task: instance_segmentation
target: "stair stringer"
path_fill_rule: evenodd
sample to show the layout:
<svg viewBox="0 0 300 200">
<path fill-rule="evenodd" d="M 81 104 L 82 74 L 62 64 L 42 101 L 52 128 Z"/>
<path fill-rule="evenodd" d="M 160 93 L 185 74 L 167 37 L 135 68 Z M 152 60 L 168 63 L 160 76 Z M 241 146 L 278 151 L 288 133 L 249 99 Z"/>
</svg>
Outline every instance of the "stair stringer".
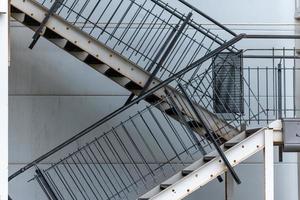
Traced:
<svg viewBox="0 0 300 200">
<path fill-rule="evenodd" d="M 182 199 L 187 196 L 199 189 L 220 175 L 221 175 L 227 171 L 227 167 L 226 166 L 219 156 L 218 156 L 213 159 L 209 162 L 206 162 L 202 159 L 199 160 L 192 164 L 182 171 L 176 174 L 158 186 L 157 186 L 139 198 L 139 200 L 160 200 L 171 199 L 173 200 Z M 268 128 L 263 128 L 248 137 L 244 131 L 227 142 L 239 143 L 227 150 L 226 151 L 225 144 L 220 147 L 224 150 L 227 158 L 232 166 L 236 166 L 248 158 L 255 154 L 264 149 L 265 145 L 265 135 L 266 131 L 273 131 L 273 139 L 274 145 L 279 145 L 283 143 L 282 125 L 280 119 L 270 124 Z M 162 190 L 161 185 L 167 186 L 169 186 Z M 215 155 L 216 156 L 216 152 L 213 152 L 211 156 Z"/>
<path fill-rule="evenodd" d="M 47 23 L 42 35 L 59 47 L 67 51 L 74 56 L 87 64 L 97 71 L 105 75 L 125 88 L 138 95 L 150 76 L 150 74 L 124 57 L 118 54 L 78 28 L 56 15 L 52 15 Z M 36 2 L 32 0 L 11 0 L 11 5 L 21 11 L 20 13 L 16 13 L 12 12 L 12 17 L 24 24 L 33 30 L 37 30 L 38 26 L 33 23 L 26 24 L 26 19 L 31 19 L 41 22 L 47 13 L 47 9 Z M 203 118 L 213 120 L 213 129 L 217 134 L 226 140 L 230 140 L 234 135 L 238 134 L 238 130 L 220 119 L 214 114 L 199 105 L 195 104 L 195 105 L 201 112 Z M 182 105 L 188 105 L 185 98 L 173 88 L 169 86 L 158 90 L 151 96 L 155 96 L 155 99 L 163 99 L 165 95 L 165 90 L 166 88 L 178 96 L 179 96 L 183 103 L 177 102 L 179 109 L 182 109 Z M 160 80 L 154 79 L 149 89 L 159 84 Z M 227 134 L 222 134 L 222 132 L 218 131 L 219 127 L 227 127 L 226 130 Z M 196 119 L 196 117 L 193 113 L 188 112 L 184 114 Z M 200 134 L 203 134 L 203 129 L 198 130 L 194 130 Z M 132 88 L 128 88 L 130 84 L 135 86 Z M 147 101 L 151 103 L 156 103 L 149 100 Z M 88 62 L 92 59 L 91 63 Z M 51 35 L 48 34 L 50 31 Z"/>
</svg>

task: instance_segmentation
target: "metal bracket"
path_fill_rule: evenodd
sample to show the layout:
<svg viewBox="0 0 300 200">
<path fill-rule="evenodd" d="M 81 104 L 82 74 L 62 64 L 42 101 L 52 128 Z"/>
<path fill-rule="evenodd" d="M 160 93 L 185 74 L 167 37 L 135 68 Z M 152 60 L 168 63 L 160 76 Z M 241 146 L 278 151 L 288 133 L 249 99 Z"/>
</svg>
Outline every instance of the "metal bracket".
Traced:
<svg viewBox="0 0 300 200">
<path fill-rule="evenodd" d="M 39 27 L 35 33 L 32 38 L 33 40 L 29 46 L 30 49 L 34 49 L 33 48 L 39 39 L 44 28 L 46 24 L 50 18 L 59 8 L 62 4 L 64 0 L 55 0 L 55 1 L 49 10 L 47 14 L 41 23 Z"/>
<path fill-rule="evenodd" d="M 284 145 L 283 146 L 283 150 L 286 152 L 300 152 L 300 119 L 282 119 L 283 125 L 283 141 Z"/>
</svg>

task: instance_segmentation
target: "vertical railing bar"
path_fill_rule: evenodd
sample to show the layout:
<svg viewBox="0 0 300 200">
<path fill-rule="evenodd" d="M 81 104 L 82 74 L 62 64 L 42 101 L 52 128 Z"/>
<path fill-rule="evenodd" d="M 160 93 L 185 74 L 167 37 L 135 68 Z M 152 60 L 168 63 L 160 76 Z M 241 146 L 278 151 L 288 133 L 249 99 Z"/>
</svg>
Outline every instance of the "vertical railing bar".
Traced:
<svg viewBox="0 0 300 200">
<path fill-rule="evenodd" d="M 287 115 L 287 101 L 286 86 L 286 61 L 285 57 L 286 55 L 286 51 L 284 47 L 283 50 L 283 80 L 284 78 L 283 82 L 284 102 L 284 116 L 286 119 Z"/>
<path fill-rule="evenodd" d="M 69 195 L 72 199 L 74 199 L 73 195 L 74 195 L 72 191 L 70 191 L 70 189 L 68 185 L 67 185 L 65 181 L 66 181 L 64 177 L 62 175 L 58 169 L 58 166 L 55 166 L 54 169 L 59 179 L 60 180 L 67 191 Z M 76 196 L 75 199 L 77 199 Z"/>
<path fill-rule="evenodd" d="M 106 6 L 105 6 L 103 11 L 102 12 L 102 13 L 98 18 L 96 22 L 95 21 L 94 26 L 89 33 L 90 36 L 91 34 L 94 30 L 97 25 L 103 16 L 110 5 L 113 1 L 109 1 Z M 97 39 L 99 39 L 100 35 L 99 36 L 98 34 Z"/>
<path fill-rule="evenodd" d="M 116 46 L 116 45 L 120 45 L 128 31 L 130 30 L 130 28 L 134 22 L 141 11 L 142 9 L 142 7 L 143 6 L 145 5 L 146 1 L 144 1 L 143 5 L 141 6 L 140 5 L 136 5 L 138 6 L 138 8 L 134 15 L 129 22 L 123 32 L 120 37 L 119 43 L 115 43 L 117 44 L 112 48 L 114 49 Z"/>
<path fill-rule="evenodd" d="M 147 162 L 145 158 L 140 150 L 134 141 L 129 132 L 123 123 L 122 121 L 121 126 L 122 128 L 129 139 L 131 143 L 141 159 L 142 159 L 142 161 L 146 166 L 146 167 L 152 176 L 153 178 L 154 176 L 154 174 L 151 168 Z"/>
<path fill-rule="evenodd" d="M 42 188 L 44 187 L 45 191 L 44 189 L 45 194 L 47 194 L 49 199 L 54 200 L 58 200 L 58 199 L 55 193 L 52 188 L 49 184 L 46 178 L 41 170 L 36 166 L 37 168 L 35 172 L 36 172 L 37 176 L 36 175 L 38 182 L 39 180 L 41 184 L 40 184 Z"/>
<path fill-rule="evenodd" d="M 182 162 L 182 161 L 173 145 L 172 144 L 170 140 L 165 131 L 161 125 L 159 121 L 154 114 L 150 108 L 149 112 L 154 120 L 156 124 L 164 136 L 172 150 L 181 162 Z"/>
<path fill-rule="evenodd" d="M 120 136 L 119 138 L 117 131 L 116 133 L 115 129 L 112 129 L 112 131 L 114 135 L 117 139 L 118 141 L 121 145 L 126 154 L 127 157 L 131 163 L 134 167 L 135 170 L 142 180 L 143 183 L 146 188 L 148 187 L 145 185 L 145 181 L 147 180 L 145 180 L 143 175 L 141 171 L 140 170 L 140 169 L 136 164 L 131 156 L 123 142 L 121 141 Z"/>
<path fill-rule="evenodd" d="M 73 182 L 80 193 L 84 199 L 86 199 L 83 193 L 77 183 L 74 178 L 71 174 L 69 170 L 69 168 L 68 170 L 66 166 L 63 162 L 62 164 L 70 177 Z"/>
<path fill-rule="evenodd" d="M 111 167 L 108 165 L 112 165 L 112 163 L 106 161 L 106 159 L 108 159 L 107 155 L 106 154 L 99 141 L 99 140 L 96 139 L 94 145 L 97 151 L 105 163 L 107 167 L 109 170 L 109 171 L 116 181 L 118 182 L 116 177 L 114 173 L 112 171 Z M 105 176 L 108 180 L 110 184 L 113 188 L 116 193 L 118 193 L 118 196 L 121 197 L 119 194 L 117 189 L 114 183 L 112 181 L 110 176 L 109 178 L 109 176 L 103 168 L 102 166 L 101 168 L 102 170 L 105 175 Z M 96 159 L 99 164 L 100 165 L 101 165 L 100 161 L 97 158 L 94 153 L 92 153 L 95 159 Z M 92 149 L 88 149 L 91 151 L 92 152 Z M 102 150 L 103 154 L 101 152 Z"/>
<path fill-rule="evenodd" d="M 172 50 L 176 44 L 179 38 L 186 26 L 189 20 L 191 19 L 192 13 L 189 13 L 185 20 L 183 22 L 179 29 L 172 40 L 162 56 L 159 62 L 156 67 L 153 71 L 151 75 L 145 84 L 140 94 L 141 95 L 147 91 L 151 83 L 158 72 L 163 65 L 165 61 L 170 54 L 169 54 Z M 179 27 L 179 24 L 178 25 Z"/>
<path fill-rule="evenodd" d="M 146 122 L 142 114 L 138 111 L 139 114 L 144 124 L 147 128 L 147 129 L 150 133 L 152 137 L 153 137 L 161 152 L 169 163 L 169 164 L 172 168 L 175 172 L 175 169 L 174 169 L 172 164 L 170 163 L 168 158 L 163 149 L 159 143 L 157 139 L 154 135 L 154 134 L 147 123 Z"/>
<path fill-rule="evenodd" d="M 48 172 L 44 172 L 45 175 L 53 187 L 56 193 L 59 197 L 60 199 L 64 199 L 63 196 L 59 190 L 55 183 L 51 177 Z"/>
<path fill-rule="evenodd" d="M 84 164 L 82 164 L 78 156 L 76 155 L 78 154 L 74 154 L 74 158 L 75 156 L 78 161 L 78 165 L 81 166 L 81 167 L 89 180 L 91 184 L 98 194 L 99 195 L 100 195 L 101 200 L 102 198 L 97 188 L 94 183 L 94 182 L 91 177 L 87 171 L 87 170 L 84 166 Z M 98 195 L 97 197 L 96 193 L 94 193 L 94 190 L 92 191 L 95 195 L 96 199 L 98 199 Z M 88 163 L 84 163 L 87 165 L 88 165 Z M 81 153 L 81 151 L 78 152 Z"/>
<path fill-rule="evenodd" d="M 166 23 L 161 23 L 157 29 L 153 37 L 153 41 L 152 39 L 146 47 L 144 53 L 146 54 L 144 55 L 149 55 L 152 50 L 154 49 L 154 45 L 157 43 L 155 42 L 160 40 L 159 39 L 162 35 L 162 34 L 169 22 L 172 17 L 173 16 L 170 16 Z M 145 67 L 145 69 L 147 69 L 150 62 L 149 61 Z M 155 53 L 155 51 L 152 52 L 154 53 L 150 56 L 148 57 L 153 57 Z M 169 28 L 166 34 L 167 36 L 170 30 Z M 146 61 L 146 57 L 144 57 L 143 61 Z M 142 57 L 143 56 L 141 56 L 138 61 L 139 62 Z M 166 37 L 164 37 L 163 36 L 161 41 L 164 41 L 162 40 Z"/>
<path fill-rule="evenodd" d="M 138 25 L 135 30 L 131 36 L 128 41 L 128 46 L 126 50 L 129 50 L 129 47 L 133 45 L 131 44 L 135 41 L 134 40 L 141 30 L 145 23 L 148 18 L 149 17 L 152 10 L 146 10 L 148 9 L 144 10 L 146 13 L 142 18 L 140 22 L 137 23 Z M 122 51 L 122 53 L 125 49 L 125 48 Z M 130 58 L 132 55 L 131 53 L 131 55 Z"/>
<path fill-rule="evenodd" d="M 295 60 L 296 54 L 296 50 L 294 46 L 293 53 L 294 57 L 293 62 L 293 108 L 294 112 L 293 113 L 293 117 L 296 117 L 296 58 Z"/>
<path fill-rule="evenodd" d="M 73 169 L 68 161 L 68 160 L 63 161 L 65 162 L 70 169 L 70 170 L 74 176 L 76 180 L 81 187 L 85 194 L 88 199 L 90 200 L 90 198 L 86 190 L 83 186 L 81 182 L 78 178 Z M 75 166 L 75 163 L 74 164 Z"/>
<path fill-rule="evenodd" d="M 95 160 L 98 164 L 101 170 L 108 181 L 112 186 L 116 192 L 116 189 L 115 189 L 113 184 L 110 179 L 110 178 L 105 171 L 101 163 L 95 154 L 90 145 L 88 146 L 87 146 L 89 150 L 93 156 Z M 105 180 L 103 176 L 98 168 L 99 167 L 95 167 L 97 172 L 102 179 L 104 182 Z M 111 194 L 111 195 L 115 195 L 114 194 L 110 187 L 106 183 L 106 185 L 108 189 Z M 97 148 L 95 143 L 92 144 Z M 107 196 L 109 196 L 107 192 L 106 191 Z M 101 158 L 103 158 L 102 155 L 101 156 L 100 154 Z M 98 152 L 98 149 L 97 150 Z"/>
<path fill-rule="evenodd" d="M 79 153 L 88 167 L 89 171 L 91 172 L 94 177 L 94 178 L 102 190 L 105 192 L 105 191 L 102 185 L 98 179 L 96 175 L 92 169 L 89 162 L 87 161 L 82 152 L 83 151 L 79 151 Z M 86 153 L 89 158 L 90 158 L 90 156 L 87 152 L 85 146 L 83 149 Z M 99 189 L 96 189 L 97 192 L 101 199 L 103 199 L 99 191 L 97 190 Z M 93 160 L 90 159 L 93 165 L 94 165 Z M 94 182 L 93 185 L 95 185 Z M 96 188 L 98 187 L 94 187 Z"/>
<path fill-rule="evenodd" d="M 83 23 L 82 30 L 84 28 L 88 21 L 90 21 L 91 16 L 93 15 L 96 9 L 101 2 L 103 0 L 98 0 L 97 2 L 91 11 L 89 15 L 85 21 L 84 25 Z"/>
<path fill-rule="evenodd" d="M 73 163 L 79 172 L 82 177 L 86 183 L 88 187 L 91 191 L 92 193 L 96 198 L 97 199 L 98 199 L 96 194 L 94 192 L 92 188 L 86 178 L 82 172 L 82 171 L 78 166 L 78 165 L 74 159 L 73 157 L 74 156 L 70 157 L 73 162 Z M 75 154 L 74 155 L 75 157 Z"/>
<path fill-rule="evenodd" d="M 137 47 L 137 52 L 140 52 L 140 49 L 145 46 L 144 45 L 146 40 L 150 42 L 149 43 L 153 40 L 151 39 L 148 40 L 148 38 L 150 34 L 154 28 L 164 11 L 163 9 L 160 14 L 158 15 L 160 16 L 158 16 L 154 14 L 153 13 L 153 17 L 152 21 L 151 21 L 146 29 L 146 30 L 141 39 L 138 43 L 136 47 Z M 144 51 L 142 54 L 143 54 L 146 52 Z M 136 52 L 135 57 L 137 54 Z"/>
<path fill-rule="evenodd" d="M 122 179 L 120 178 L 118 179 L 114 173 L 114 172 L 116 173 L 118 177 L 120 177 L 119 173 L 118 172 L 115 168 L 113 164 L 105 152 L 105 151 L 100 144 L 99 140 L 96 140 L 96 142 L 101 149 L 101 151 L 98 151 L 100 155 L 103 159 L 106 165 L 107 165 L 110 172 L 113 177 L 120 188 L 122 188 L 122 187 L 119 182 L 119 179 Z M 84 149 L 86 152 L 89 158 L 92 160 L 90 156 L 86 150 L 85 147 Z M 110 180 L 111 185 L 115 185 L 111 182 Z M 98 147 L 95 144 L 96 148 Z M 92 149 L 89 150 L 92 151 Z M 103 154 L 101 152 L 102 150 Z M 108 162 L 106 161 L 107 159 L 108 161 Z M 115 190 L 117 191 L 116 188 Z"/>
<path fill-rule="evenodd" d="M 151 149 L 149 145 L 143 135 L 138 128 L 136 124 L 130 115 L 130 120 L 136 130 L 143 142 L 145 146 L 151 155 L 155 162 L 156 163 L 160 164 L 159 163 L 159 162 L 156 157 L 152 150 Z"/>
<path fill-rule="evenodd" d="M 121 17 L 117 24 L 115 28 L 112 32 L 110 37 L 109 38 L 110 41 L 112 37 L 116 32 L 119 27 L 122 23 L 129 11 L 132 7 L 134 3 L 135 2 L 131 1 L 130 5 L 129 5 Z"/>
<path fill-rule="evenodd" d="M 267 117 L 266 115 L 267 119 L 267 123 L 269 124 L 269 80 L 268 71 L 268 67 L 266 67 L 266 105 L 267 103 L 266 107 L 267 105 L 267 109 L 266 113 L 267 111 Z"/>
<path fill-rule="evenodd" d="M 50 195 L 43 184 L 42 183 L 42 182 L 38 176 L 36 174 L 36 179 L 40 187 L 43 191 L 45 195 L 46 195 L 49 200 L 53 200 L 52 199 Z M 8 199 L 10 200 L 10 198 Z"/>
<path fill-rule="evenodd" d="M 102 35 L 108 26 L 111 22 L 113 18 L 118 11 L 123 2 L 124 1 L 120 1 L 120 2 L 117 7 L 113 12 L 111 16 L 107 22 L 106 23 L 106 24 L 102 30 L 103 31 L 99 34 Z"/>
<path fill-rule="evenodd" d="M 182 139 L 179 135 L 178 131 L 175 128 L 171 121 L 166 115 L 164 112 L 161 112 L 167 122 L 175 136 L 183 148 L 184 152 L 185 150 L 187 154 L 193 159 L 194 159 L 190 153 L 187 149 L 187 148 Z"/>
<path fill-rule="evenodd" d="M 110 140 L 108 138 L 107 141 L 108 141 L 110 150 L 112 151 L 114 156 L 117 159 L 118 158 L 123 166 L 124 166 L 125 170 L 122 168 L 123 173 L 125 174 L 127 178 L 130 183 L 134 183 L 136 187 L 137 187 L 137 186 L 134 179 L 127 168 L 124 162 L 119 155 L 113 146 Z M 131 178 L 132 182 L 130 180 Z M 136 192 L 135 188 L 134 189 Z M 128 176 L 129 174 L 129 178 Z"/>
</svg>

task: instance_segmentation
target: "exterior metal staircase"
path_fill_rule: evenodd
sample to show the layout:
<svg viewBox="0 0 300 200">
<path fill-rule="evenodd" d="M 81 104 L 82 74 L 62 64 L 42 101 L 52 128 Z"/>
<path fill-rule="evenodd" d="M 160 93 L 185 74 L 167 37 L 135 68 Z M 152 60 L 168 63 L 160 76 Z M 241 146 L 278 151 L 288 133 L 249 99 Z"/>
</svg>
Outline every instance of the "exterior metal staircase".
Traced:
<svg viewBox="0 0 300 200">
<path fill-rule="evenodd" d="M 159 80 L 156 76 L 152 81 L 151 78 L 151 73 L 144 69 L 132 60 L 121 54 L 109 46 L 102 43 L 94 37 L 81 30 L 77 27 L 65 20 L 59 15 L 59 14 L 51 16 L 42 31 L 41 35 L 59 47 L 68 52 L 97 71 L 114 81 L 138 96 L 140 95 L 146 83 L 151 80 L 151 83 L 149 89 L 159 84 L 167 73 L 172 74 L 166 70 L 161 72 Z M 19 0 L 13 0 L 11 3 L 11 16 L 34 31 L 38 30 L 39 27 L 48 11 L 48 9 L 37 2 L 32 0 L 23 1 Z M 195 104 L 197 107 L 208 121 L 213 121 L 216 123 L 211 123 L 213 131 L 225 140 L 228 140 L 238 133 L 237 129 L 229 125 L 218 117 L 208 111 L 199 105 Z M 163 88 L 144 99 L 150 103 L 155 103 L 162 99 L 165 95 L 165 88 Z M 202 44 L 196 44 L 206 52 L 211 51 Z M 166 88 L 180 96 L 181 94 L 176 92 L 170 85 Z M 167 108 L 160 107 L 166 111 L 174 109 L 174 108 L 165 107 Z M 185 100 L 185 98 L 181 98 L 184 105 L 188 104 Z M 196 60 L 199 55 L 192 58 L 189 62 Z M 209 48 L 212 48 L 214 41 L 212 41 Z M 180 103 L 176 105 L 182 110 Z M 175 65 L 176 68 L 183 67 Z M 183 113 L 186 115 L 190 115 L 190 113 Z M 178 51 L 183 49 L 181 48 L 175 50 Z M 212 34 L 207 29 L 206 32 Z M 202 53 L 198 49 L 200 56 Z M 174 57 L 172 53 L 169 57 Z M 172 73 L 177 72 L 174 69 Z M 195 123 L 200 125 L 199 121 Z M 213 37 L 218 38 L 218 36 L 214 36 Z M 150 63 L 151 59 L 147 62 Z M 188 116 L 194 118 L 194 116 Z"/>
<path fill-rule="evenodd" d="M 259 151 L 264 149 L 270 154 L 273 144 L 282 145 L 283 134 L 281 121 L 276 119 L 291 117 L 295 118 L 296 109 L 288 107 L 286 102 L 292 102 L 295 106 L 295 99 L 289 100 L 285 92 L 290 84 L 286 84 L 286 74 L 295 73 L 295 66 L 291 69 L 282 66 L 282 61 L 289 57 L 295 60 L 295 48 L 292 52 L 294 56 L 286 56 L 286 49 L 283 56 L 275 56 L 273 48 L 271 56 L 246 55 L 253 50 L 239 50 L 235 46 L 241 39 L 300 39 L 300 36 L 284 36 L 236 34 L 183 0 L 178 0 L 179 4 L 191 11 L 186 16 L 180 8 L 176 9 L 160 0 L 109 0 L 89 1 L 67 0 L 11 0 L 11 16 L 35 32 L 30 46 L 31 50 L 41 36 L 123 87 L 132 93 L 125 105 L 98 121 L 29 164 L 10 176 L 9 181 L 31 168 L 36 167 L 33 179 L 37 182 L 49 199 L 137 199 L 182 199 L 215 178 L 221 182 L 223 173 L 229 171 L 237 183 L 241 182 L 232 168 Z M 136 106 L 137 102 L 145 108 L 134 114 L 130 113 L 116 126 L 104 132 L 102 125 L 122 113 Z M 258 59 L 266 59 L 273 64 L 270 68 L 247 68 L 243 66 L 243 60 Z M 198 22 L 199 19 L 208 21 L 221 29 L 218 35 Z M 42 161 L 54 155 L 57 161 L 47 168 L 39 166 Z M 76 141 L 80 143 L 80 148 L 71 145 Z M 149 189 L 161 182 L 161 184 L 149 191 Z M 255 82 L 249 77 L 256 76 Z M 292 94 L 294 98 L 295 84 Z M 134 192 L 133 196 L 126 195 Z"/>
</svg>

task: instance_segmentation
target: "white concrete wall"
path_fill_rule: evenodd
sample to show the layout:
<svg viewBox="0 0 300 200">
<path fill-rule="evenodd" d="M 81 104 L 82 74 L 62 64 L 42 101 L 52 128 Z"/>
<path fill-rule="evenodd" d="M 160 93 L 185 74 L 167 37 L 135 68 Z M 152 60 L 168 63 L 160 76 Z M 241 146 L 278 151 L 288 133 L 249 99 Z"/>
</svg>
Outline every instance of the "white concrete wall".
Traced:
<svg viewBox="0 0 300 200">
<path fill-rule="evenodd" d="M 27 48 L 30 42 L 33 32 L 17 23 L 13 22 L 11 26 L 12 48 L 12 65 L 9 72 L 10 83 L 9 88 L 10 98 L 9 113 L 9 139 L 10 145 L 9 150 L 10 174 L 22 166 L 74 134 L 123 104 L 129 93 L 122 88 L 69 55 L 43 39 L 41 39 L 32 51 Z M 294 34 L 294 0 L 228 0 L 224 1 L 216 0 L 206 1 L 190 0 L 191 3 L 211 16 L 223 23 L 236 32 L 242 32 L 264 34 Z M 261 155 L 258 155 L 239 166 L 236 171 L 242 178 L 243 184 L 237 187 L 235 199 L 241 200 L 263 199 L 263 165 Z M 276 158 L 276 200 L 297 200 L 297 167 L 296 154 L 287 154 L 281 164 Z M 30 178 L 30 172 L 14 180 L 10 185 L 10 192 L 15 199 L 45 199 L 35 184 L 25 182 Z M 224 185 L 214 181 L 187 199 L 215 200 L 224 199 Z M 293 42 L 273 41 L 274 46 L 281 47 L 293 47 Z M 267 43 L 247 42 L 248 47 L 266 47 Z"/>
</svg>

